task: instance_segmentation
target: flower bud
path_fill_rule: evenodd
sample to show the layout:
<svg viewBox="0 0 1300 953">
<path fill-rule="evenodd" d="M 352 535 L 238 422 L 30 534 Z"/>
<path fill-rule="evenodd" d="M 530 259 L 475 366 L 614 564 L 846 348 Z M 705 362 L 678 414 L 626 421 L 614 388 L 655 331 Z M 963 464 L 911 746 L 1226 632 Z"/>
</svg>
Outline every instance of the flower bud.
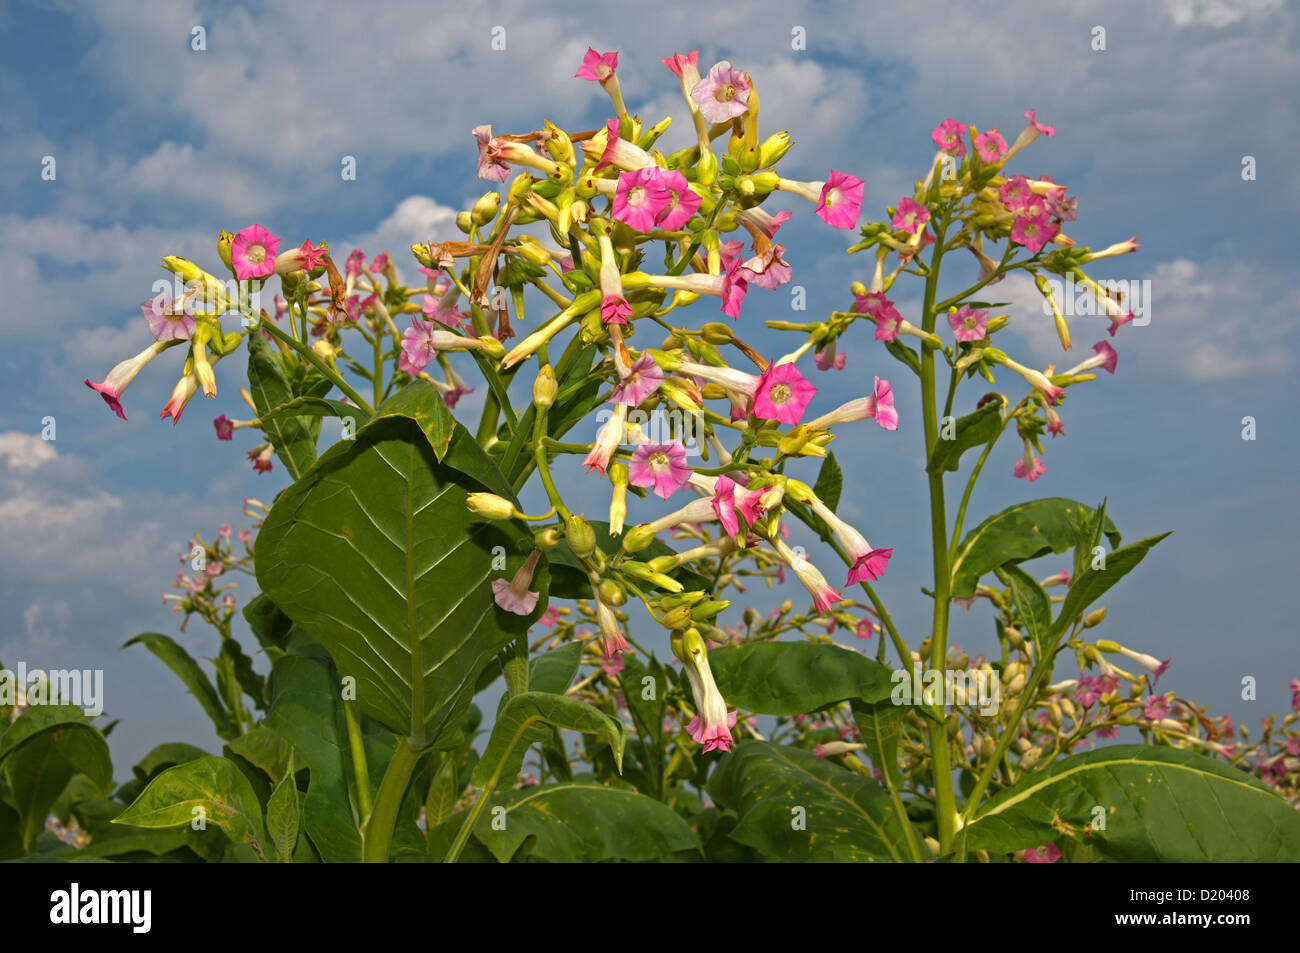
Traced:
<svg viewBox="0 0 1300 953">
<path fill-rule="evenodd" d="M 456 214 L 455 220 L 456 226 L 465 234 L 470 234 L 473 224 L 471 213 L 468 211 L 462 211 Z"/>
<path fill-rule="evenodd" d="M 1107 612 L 1107 607 L 1101 607 L 1088 614 L 1084 620 L 1083 627 L 1086 629 L 1094 627 L 1100 624 L 1106 616 Z"/>
<path fill-rule="evenodd" d="M 596 545 L 594 530 L 581 514 L 569 516 L 566 526 L 566 535 L 568 544 L 574 555 L 581 559 L 587 558 L 594 552 Z"/>
<path fill-rule="evenodd" d="M 1020 767 L 1027 770 L 1033 768 L 1041 758 L 1043 754 L 1042 748 L 1038 747 L 1032 747 L 1021 755 L 1020 763 Z"/>
<path fill-rule="evenodd" d="M 546 409 L 553 405 L 558 390 L 557 383 L 553 368 L 548 364 L 542 367 L 538 372 L 533 383 L 532 392 L 533 403 L 540 409 Z"/>
<path fill-rule="evenodd" d="M 692 620 L 692 608 L 688 605 L 680 605 L 664 614 L 663 624 L 666 628 L 673 629 L 682 628 L 690 624 Z M 695 636 L 699 638 L 697 631 Z M 691 631 L 696 632 L 693 628 Z"/>
<path fill-rule="evenodd" d="M 1003 632 L 1009 646 L 1014 649 L 1020 649 L 1025 643 L 1023 634 L 1017 629 L 1013 627 L 1004 627 Z"/>
<path fill-rule="evenodd" d="M 598 589 L 598 598 L 607 605 L 618 607 L 626 603 L 627 597 L 625 588 L 613 579 L 606 578 L 601 580 Z"/>
<path fill-rule="evenodd" d="M 539 242 L 531 236 L 521 236 L 516 245 L 522 257 L 531 264 L 541 267 L 547 267 L 552 259 L 550 252 Z"/>
<path fill-rule="evenodd" d="M 514 506 L 507 500 L 495 494 L 483 492 L 469 493 L 466 499 L 466 504 L 469 510 L 476 515 L 493 520 L 501 520 L 510 519 L 514 514 Z"/>
<path fill-rule="evenodd" d="M 635 526 L 624 534 L 623 541 L 623 549 L 628 552 L 637 552 L 649 546 L 656 536 L 654 528 L 651 524 L 642 523 Z"/>
<path fill-rule="evenodd" d="M 767 168 L 775 164 L 786 155 L 794 143 L 788 132 L 782 131 L 769 136 L 760 146 L 759 155 L 759 168 Z"/>
<path fill-rule="evenodd" d="M 504 357 L 506 352 L 503 344 L 497 339 L 490 335 L 485 335 L 478 338 L 481 345 L 478 349 L 482 351 L 487 357 L 498 360 Z"/>
<path fill-rule="evenodd" d="M 542 529 L 535 533 L 534 540 L 535 547 L 543 552 L 547 552 L 555 548 L 561 542 L 561 537 L 557 527 L 552 526 Z"/>
<path fill-rule="evenodd" d="M 702 622 L 711 619 L 726 609 L 730 604 L 730 600 L 710 600 L 695 605 L 691 610 L 691 619 L 697 622 Z"/>
<path fill-rule="evenodd" d="M 226 267 L 233 272 L 231 249 L 233 243 L 234 235 L 224 230 L 220 231 L 217 246 L 218 255 Z"/>
<path fill-rule="evenodd" d="M 734 336 L 731 328 L 721 323 L 711 322 L 703 326 L 701 333 L 703 340 L 712 345 L 719 346 L 728 344 L 733 340 Z"/>
<path fill-rule="evenodd" d="M 489 191 L 477 200 L 470 211 L 470 218 L 473 224 L 482 226 L 490 222 L 497 212 L 500 201 L 500 194 L 494 191 Z"/>
<path fill-rule="evenodd" d="M 697 179 L 700 184 L 710 186 L 716 181 L 718 170 L 718 161 L 711 150 L 705 149 L 702 154 L 697 167 Z"/>
</svg>

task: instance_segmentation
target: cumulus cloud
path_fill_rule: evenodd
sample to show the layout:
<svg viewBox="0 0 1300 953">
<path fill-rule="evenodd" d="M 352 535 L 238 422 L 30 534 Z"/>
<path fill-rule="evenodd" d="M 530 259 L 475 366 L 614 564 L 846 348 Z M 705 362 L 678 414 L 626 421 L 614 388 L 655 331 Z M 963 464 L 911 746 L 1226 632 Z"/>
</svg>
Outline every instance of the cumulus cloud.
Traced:
<svg viewBox="0 0 1300 953">
<path fill-rule="evenodd" d="M 0 456 L 11 469 L 21 472 L 30 472 L 57 458 L 57 452 L 51 443 L 38 435 L 14 431 L 0 432 Z"/>
</svg>

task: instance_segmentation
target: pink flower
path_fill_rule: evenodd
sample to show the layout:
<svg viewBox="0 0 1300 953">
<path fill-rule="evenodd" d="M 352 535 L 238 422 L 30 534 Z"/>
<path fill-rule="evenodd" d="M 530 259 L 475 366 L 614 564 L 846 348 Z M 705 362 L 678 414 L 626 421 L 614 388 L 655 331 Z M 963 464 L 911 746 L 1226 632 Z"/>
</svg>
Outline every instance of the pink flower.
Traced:
<svg viewBox="0 0 1300 953">
<path fill-rule="evenodd" d="M 1054 127 L 1038 122 L 1035 117 L 1036 110 L 1032 109 L 1023 114 L 1026 121 L 1036 129 L 1038 133 L 1045 135 L 1049 137 L 1054 137 L 1055 133 Z"/>
<path fill-rule="evenodd" d="M 242 529 L 237 532 L 237 537 L 239 541 L 245 544 L 251 544 L 253 537 L 251 530 L 247 529 Z"/>
<path fill-rule="evenodd" d="M 121 396 L 145 365 L 170 345 L 165 341 L 156 341 L 135 356 L 119 363 L 110 371 L 103 382 L 96 384 L 88 379 L 83 380 L 86 386 L 99 393 L 107 405 L 123 420 L 127 420 L 120 400 Z"/>
<path fill-rule="evenodd" d="M 923 228 L 930 218 L 930 214 L 927 208 L 914 200 L 906 197 L 900 200 L 896 211 L 891 220 L 892 227 L 914 235 Z"/>
<path fill-rule="evenodd" d="M 1169 703 L 1164 695 L 1153 695 L 1148 698 L 1143 710 L 1143 717 L 1153 720 L 1162 720 L 1169 711 Z"/>
<path fill-rule="evenodd" d="M 345 271 L 347 275 L 353 277 L 358 276 L 365 267 L 365 254 L 360 248 L 354 248 L 349 254 L 345 263 Z"/>
<path fill-rule="evenodd" d="M 859 639 L 871 639 L 876 629 L 876 625 L 866 618 L 858 620 L 855 626 L 855 637 Z"/>
<path fill-rule="evenodd" d="M 588 472 L 595 470 L 603 477 L 615 451 L 624 438 L 627 415 L 627 405 L 618 404 L 599 432 L 597 439 L 583 462 Z"/>
<path fill-rule="evenodd" d="M 160 419 L 172 418 L 174 426 L 178 423 L 181 415 L 190 400 L 199 390 L 199 380 L 194 374 L 190 373 L 181 378 L 175 386 L 168 400 L 160 414 Z"/>
<path fill-rule="evenodd" d="M 871 581 L 879 579 L 884 573 L 893 550 L 889 549 L 875 549 L 867 551 L 856 558 L 850 569 L 846 585 L 851 585 L 864 580 Z"/>
<path fill-rule="evenodd" d="M 602 657 L 606 660 L 610 660 L 629 648 L 617 619 L 612 609 L 598 598 L 596 604 L 597 619 L 602 647 Z"/>
<path fill-rule="evenodd" d="M 762 255 L 756 255 L 742 264 L 737 273 L 743 275 L 746 281 L 751 281 L 757 285 L 769 290 L 774 290 L 791 279 L 793 270 L 783 257 L 785 249 L 783 245 L 776 243 L 770 243 Z"/>
<path fill-rule="evenodd" d="M 658 169 L 654 159 L 633 141 L 624 140 L 619 137 L 619 120 L 611 119 L 606 122 L 606 134 L 603 147 L 598 136 L 581 144 L 586 155 L 599 156 L 595 171 L 599 171 L 612 165 L 621 170 L 628 171 L 644 168 Z"/>
<path fill-rule="evenodd" d="M 967 305 L 963 305 L 958 311 L 949 314 L 948 320 L 954 334 L 954 339 L 958 342 L 969 342 L 978 341 L 984 338 L 988 317 L 987 311 L 981 310 L 973 310 Z"/>
<path fill-rule="evenodd" d="M 1024 859 L 1026 863 L 1054 863 L 1058 861 L 1062 855 L 1060 850 L 1052 842 L 1039 848 L 1032 848 L 1025 851 Z"/>
<path fill-rule="evenodd" d="M 1024 459 L 1017 460 L 1013 470 L 1013 475 L 1017 478 L 1024 479 L 1032 483 L 1048 470 L 1037 455 L 1031 454 L 1032 460 L 1028 462 Z"/>
<path fill-rule="evenodd" d="M 1056 237 L 1060 230 L 1058 225 L 1044 215 L 1036 218 L 1032 218 L 1021 215 L 1015 219 L 1011 232 L 1011 240 L 1025 246 L 1030 252 L 1035 254 Z"/>
<path fill-rule="evenodd" d="M 413 316 L 411 326 L 402 335 L 402 354 L 405 359 L 406 368 L 411 368 L 406 372 L 414 374 L 424 367 L 434 356 L 436 352 L 434 323 Z"/>
<path fill-rule="evenodd" d="M 705 119 L 712 123 L 724 122 L 744 114 L 748 108 L 748 99 L 751 86 L 748 75 L 732 68 L 730 62 L 723 60 L 714 65 L 706 76 L 691 89 L 690 97 L 698 106 Z"/>
<path fill-rule="evenodd" d="M 633 315 L 633 311 L 624 297 L 620 294 L 614 295 L 605 295 L 602 300 L 600 308 L 601 318 L 605 324 L 628 324 L 627 319 Z"/>
<path fill-rule="evenodd" d="M 849 175 L 831 170 L 821 190 L 815 213 L 833 228 L 850 229 L 856 225 L 864 195 L 865 182 Z"/>
<path fill-rule="evenodd" d="M 616 654 L 613 659 L 607 659 L 602 661 L 601 668 L 604 673 L 611 677 L 617 676 L 625 667 L 621 654 Z M 626 707 L 621 705 L 619 707 Z"/>
<path fill-rule="evenodd" d="M 489 146 L 493 138 L 490 124 L 476 126 L 472 131 L 477 143 L 478 149 L 477 172 L 479 178 L 497 182 L 504 182 L 509 175 L 509 166 L 491 153 Z"/>
<path fill-rule="evenodd" d="M 737 711 L 728 712 L 726 702 L 718 689 L 710 667 L 703 641 L 697 634 L 693 641 L 684 639 L 684 650 L 687 654 L 683 672 L 690 686 L 697 714 L 687 725 L 687 729 L 693 739 L 702 746 L 705 753 L 717 749 L 729 751 L 733 740 L 730 729 L 736 725 Z"/>
<path fill-rule="evenodd" d="M 559 621 L 560 616 L 558 607 L 550 604 L 538 620 L 544 627 L 551 628 Z"/>
<path fill-rule="evenodd" d="M 424 314 L 434 321 L 458 331 L 464 332 L 463 320 L 468 317 L 455 306 L 460 293 L 453 288 L 449 288 L 440 296 L 436 297 L 428 293 L 424 295 L 421 309 Z"/>
<path fill-rule="evenodd" d="M 846 354 L 837 351 L 836 341 L 832 339 L 821 349 L 814 353 L 814 360 L 817 367 L 820 371 L 841 370 L 846 366 Z"/>
<path fill-rule="evenodd" d="M 740 265 L 738 261 L 733 261 L 731 267 L 727 268 L 721 278 L 720 296 L 722 302 L 721 311 L 734 319 L 738 318 L 748 287 L 747 273 Z"/>
<path fill-rule="evenodd" d="M 893 303 L 881 292 L 870 292 L 864 295 L 857 296 L 852 310 L 868 315 L 875 323 L 875 340 L 892 341 L 896 338 L 900 325 L 903 320 Z"/>
<path fill-rule="evenodd" d="M 895 407 L 891 383 L 874 375 L 873 394 L 869 399 L 871 414 L 882 429 L 889 430 L 897 430 L 899 425 L 899 417 Z"/>
<path fill-rule="evenodd" d="M 503 578 L 491 580 L 494 593 L 494 600 L 501 608 L 518 615 L 526 616 L 534 610 L 540 594 L 529 589 L 541 551 L 534 549 L 509 583 Z"/>
<path fill-rule="evenodd" d="M 946 119 L 932 130 L 931 135 L 932 140 L 938 148 L 954 154 L 959 158 L 965 156 L 967 150 L 963 139 L 969 126 L 952 119 Z"/>
<path fill-rule="evenodd" d="M 791 213 L 781 210 L 774 216 L 757 207 L 740 211 L 739 217 L 749 222 L 759 228 L 770 238 L 774 238 L 783 223 L 791 218 Z"/>
<path fill-rule="evenodd" d="M 643 233 L 651 231 L 656 225 L 657 217 L 668 209 L 671 197 L 668 190 L 662 183 L 657 169 L 643 168 L 620 173 L 613 205 L 612 214 L 615 219 Z"/>
<path fill-rule="evenodd" d="M 1119 729 L 1117 725 L 1107 725 L 1097 729 L 1096 734 L 1098 738 L 1107 739 L 1113 739 L 1118 737 Z"/>
<path fill-rule="evenodd" d="M 762 492 L 750 490 L 723 475 L 718 477 L 714 487 L 712 506 L 718 518 L 729 536 L 735 536 L 739 530 L 738 510 L 748 529 L 763 514 Z"/>
<path fill-rule="evenodd" d="M 249 459 L 253 461 L 253 468 L 255 472 L 268 473 L 272 471 L 271 456 L 273 452 L 273 448 L 269 443 L 261 445 L 261 447 L 248 451 L 247 455 Z"/>
<path fill-rule="evenodd" d="M 598 53 L 590 46 L 575 77 L 586 80 L 603 83 L 614 75 L 618 64 L 618 52 Z"/>
<path fill-rule="evenodd" d="M 235 237 L 231 246 L 232 265 L 237 279 L 241 281 L 257 278 L 265 278 L 275 271 L 275 259 L 280 239 L 256 223 L 240 231 Z"/>
<path fill-rule="evenodd" d="M 680 441 L 669 443 L 643 443 L 635 449 L 629 465 L 629 481 L 632 485 L 647 488 L 653 488 L 653 492 L 666 500 L 689 480 L 692 470 L 686 462 L 686 452 Z"/>
<path fill-rule="evenodd" d="M 213 420 L 216 435 L 219 440 L 229 441 L 233 439 L 233 423 L 223 414 Z"/>
<path fill-rule="evenodd" d="M 224 523 L 219 526 L 218 533 L 221 536 L 226 539 L 230 538 L 232 534 L 232 530 L 229 524 Z"/>
<path fill-rule="evenodd" d="M 390 263 L 389 255 L 385 252 L 381 252 L 375 257 L 370 266 L 370 270 L 376 274 L 381 274 L 388 270 Z"/>
<path fill-rule="evenodd" d="M 1031 199 L 1035 197 L 1030 187 L 1028 178 L 1023 175 L 1015 175 L 1008 179 L 1000 189 L 998 194 L 1000 202 L 1010 211 L 1016 212 L 1024 210 Z"/>
<path fill-rule="evenodd" d="M 616 404 L 622 404 L 632 407 L 637 407 L 656 391 L 664 379 L 664 374 L 649 353 L 645 353 L 632 364 L 627 375 L 621 379 L 611 395 L 611 401 Z"/>
<path fill-rule="evenodd" d="M 187 340 L 191 338 L 196 325 L 196 319 L 183 308 L 175 308 L 169 294 L 165 291 L 158 296 L 141 303 L 141 312 L 148 322 L 155 341 L 178 340 Z"/>
<path fill-rule="evenodd" d="M 684 55 L 675 52 L 670 59 L 664 59 L 660 61 L 680 79 L 685 75 L 690 75 L 691 70 L 698 74 L 698 49 L 690 54 Z"/>
<path fill-rule="evenodd" d="M 762 375 L 754 397 L 753 412 L 757 417 L 774 420 L 787 424 L 797 424 L 817 389 L 801 375 L 792 362 L 770 366 Z"/>
<path fill-rule="evenodd" d="M 974 142 L 975 148 L 981 160 L 986 163 L 995 163 L 1007 152 L 1007 144 L 1003 136 L 995 128 L 990 130 L 975 137 Z"/>
<path fill-rule="evenodd" d="M 1110 373 L 1114 375 L 1117 365 L 1117 352 L 1108 342 L 1100 341 L 1093 345 L 1093 350 L 1104 359 L 1099 365 Z"/>
<path fill-rule="evenodd" d="M 698 210 L 703 199 L 690 188 L 688 181 L 681 172 L 671 171 L 655 170 L 654 177 L 659 185 L 667 192 L 667 202 L 655 218 L 655 227 L 665 231 L 676 231 L 682 229 Z"/>
</svg>

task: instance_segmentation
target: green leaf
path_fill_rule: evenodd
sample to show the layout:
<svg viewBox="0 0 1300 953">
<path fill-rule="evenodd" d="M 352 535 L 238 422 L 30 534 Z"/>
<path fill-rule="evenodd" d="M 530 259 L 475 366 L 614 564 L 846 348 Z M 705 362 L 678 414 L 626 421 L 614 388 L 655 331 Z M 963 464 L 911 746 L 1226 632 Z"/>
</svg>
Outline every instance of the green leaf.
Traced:
<svg viewBox="0 0 1300 953">
<path fill-rule="evenodd" d="M 553 862 L 593 862 L 611 860 L 642 862 L 665 858 L 681 851 L 698 850 L 700 843 L 685 820 L 665 804 L 630 790 L 587 783 L 574 782 L 540 787 L 529 787 L 492 797 L 492 806 L 505 808 L 503 812 L 484 811 L 473 833 L 500 862 L 510 860 L 529 837 L 536 837 L 530 856 Z"/>
<path fill-rule="evenodd" d="M 1106 557 L 1103 570 L 1090 568 L 1072 581 L 1057 619 L 1052 628 L 1053 640 L 1062 633 L 1097 599 L 1142 561 L 1151 548 L 1171 534 L 1164 533 L 1149 537 L 1117 549 Z"/>
<path fill-rule="evenodd" d="M 221 828 L 234 843 L 248 845 L 260 857 L 264 857 L 263 845 L 267 842 L 262 825 L 260 805 L 250 783 L 230 760 L 218 757 L 206 757 L 167 770 L 151 781 L 142 793 L 113 823 L 137 827 L 159 829 L 190 826 L 198 817 Z"/>
<path fill-rule="evenodd" d="M 909 367 L 917 376 L 921 376 L 920 358 L 914 350 L 896 339 L 883 342 L 886 348 L 892 356 Z"/>
<path fill-rule="evenodd" d="M 285 738 L 265 724 L 260 724 L 248 732 L 231 740 L 228 745 L 231 751 L 265 773 L 272 784 L 278 784 L 285 776 L 292 762 L 292 748 Z"/>
<path fill-rule="evenodd" d="M 1002 428 L 1002 408 L 1000 400 L 993 400 L 955 421 L 955 432 L 951 440 L 942 437 L 943 427 L 940 437 L 936 442 L 926 468 L 929 473 L 958 470 L 960 457 L 966 450 L 987 444 L 999 434 Z"/>
<path fill-rule="evenodd" d="M 560 545 L 547 553 L 551 574 L 550 595 L 555 598 L 576 599 L 593 597 L 588 571 L 565 545 Z M 597 548 L 609 557 L 621 552 L 622 543 L 620 537 L 610 535 L 608 521 L 588 520 L 595 534 Z M 712 582 L 686 566 L 669 571 L 668 575 L 680 582 L 686 590 L 711 590 Z M 676 551 L 662 541 L 655 538 L 648 547 L 636 554 L 636 560 L 647 561 L 661 555 L 674 555 Z M 658 591 L 657 587 L 646 584 L 647 588 Z"/>
<path fill-rule="evenodd" d="M 270 679 L 271 707 L 264 724 L 284 738 L 311 769 L 308 790 L 303 805 L 304 829 L 325 862 L 355 862 L 361 859 L 361 839 L 353 815 L 346 774 L 349 756 L 342 714 L 339 686 L 324 662 L 291 652 L 275 662 Z"/>
<path fill-rule="evenodd" d="M 17 816 L 18 833 L 25 849 L 30 850 L 37 837 L 44 831 L 46 817 L 71 780 L 78 775 L 86 775 L 97 793 L 106 793 L 112 784 L 112 765 L 106 741 L 79 708 L 59 705 L 32 707 L 11 725 L 0 740 L 0 789 L 7 789 L 6 800 Z"/>
<path fill-rule="evenodd" d="M 168 636 L 157 633 L 144 633 L 127 641 L 122 648 L 141 643 L 179 677 L 210 718 L 219 737 L 228 740 L 236 736 L 239 732 L 207 675 L 185 649 Z"/>
<path fill-rule="evenodd" d="M 898 762 L 898 746 L 901 735 L 904 707 L 891 700 L 868 703 L 854 698 L 852 705 L 854 719 L 872 762 L 872 766 L 883 774 L 894 790 L 902 791 L 903 781 Z"/>
<path fill-rule="evenodd" d="M 611 747 L 617 765 L 621 768 L 623 750 L 626 739 L 623 725 L 587 703 L 561 695 L 530 691 L 510 698 L 498 715 L 482 757 L 473 773 L 472 782 L 475 787 L 493 790 L 504 779 L 512 781 L 519 772 L 528 743 L 545 740 L 549 732 L 536 733 L 537 726 L 549 725 L 601 736 Z"/>
<path fill-rule="evenodd" d="M 842 470 L 833 453 L 828 451 L 820 469 L 813 489 L 818 498 L 834 513 L 837 509 L 843 486 L 843 477 Z"/>
<path fill-rule="evenodd" d="M 269 653 L 286 649 L 292 622 L 264 593 L 258 593 L 242 610 L 243 616 L 262 648 Z"/>
<path fill-rule="evenodd" d="M 415 422 L 428 441 L 438 460 L 442 461 L 448 454 L 453 439 L 458 430 L 463 432 L 435 387 L 430 382 L 417 380 L 394 395 L 377 408 L 373 419 L 407 419 Z"/>
<path fill-rule="evenodd" d="M 1001 566 L 1039 557 L 1051 552 L 1061 553 L 1075 544 L 1075 536 L 1071 526 L 1080 519 L 1090 519 L 1094 511 L 1085 505 L 1069 499 L 1055 497 L 1017 504 L 987 519 L 969 532 L 958 547 L 952 566 L 952 596 L 956 598 L 974 595 L 979 578 Z M 1120 544 L 1120 535 L 1112 522 L 1107 518 L 1105 532 L 1113 547 Z"/>
<path fill-rule="evenodd" d="M 438 413 L 416 398 L 441 402 L 433 387 L 414 391 L 410 386 L 382 406 L 353 439 L 330 448 L 306 476 L 279 496 L 260 532 L 254 565 L 261 588 L 299 627 L 325 647 L 343 676 L 356 679 L 357 707 L 384 726 L 420 746 L 430 745 L 457 726 L 471 698 L 478 674 L 499 650 L 526 630 L 545 608 L 548 576 L 544 561 L 538 566 L 532 588 L 544 595 L 527 618 L 497 607 L 490 582 L 497 578 L 511 579 L 533 547 L 532 532 L 518 521 L 484 521 L 468 512 L 467 494 L 489 488 L 448 463 L 473 456 L 456 441 L 471 440 L 458 425 L 441 464 L 432 447 L 440 439 Z M 498 552 L 506 554 L 506 569 L 494 568 Z"/>
<path fill-rule="evenodd" d="M 1128 745 L 1108 747 L 1063 759 L 1018 781 L 982 805 L 966 829 L 969 848 L 1005 852 L 1040 846 L 1067 837 L 1090 846 L 1111 860 L 1130 862 L 1300 862 L 1300 815 L 1291 804 L 1244 771 L 1196 752 L 1166 747 Z M 1104 817 L 1105 829 L 1093 829 L 1098 817 Z"/>
<path fill-rule="evenodd" d="M 774 715 L 802 714 L 826 709 L 842 701 L 857 698 L 872 702 L 887 700 L 892 691 L 891 670 L 883 665 L 835 644 L 807 642 L 754 642 L 744 645 L 723 647 L 709 652 L 709 663 L 719 688 L 729 704 L 754 713 Z"/>
<path fill-rule="evenodd" d="M 293 401 L 294 395 L 279 352 L 268 343 L 260 332 L 247 334 L 249 355 L 248 372 L 249 389 L 265 433 L 275 449 L 276 454 L 294 480 L 299 479 L 316 459 L 315 440 L 308 420 L 300 415 L 269 420 L 262 416 Z"/>
<path fill-rule="evenodd" d="M 529 687 L 531 691 L 555 694 L 563 694 L 570 686 L 580 667 L 583 644 L 579 641 L 572 641 L 544 653 L 531 660 L 530 666 Z"/>
<path fill-rule="evenodd" d="M 746 739 L 722 760 L 709 783 L 709 791 L 717 802 L 735 811 L 741 819 L 729 836 L 738 843 L 758 849 L 776 860 L 801 862 L 828 862 L 903 861 L 906 857 L 905 836 L 885 791 L 874 781 L 815 756 L 812 752 Z"/>
<path fill-rule="evenodd" d="M 138 763 L 133 768 L 133 774 L 142 782 L 147 782 L 164 769 L 208 756 L 208 751 L 186 743 L 165 743 L 154 748 Z"/>
<path fill-rule="evenodd" d="M 293 421 L 301 417 L 326 417 L 353 418 L 358 427 L 370 419 L 364 411 L 352 404 L 343 401 L 315 396 L 297 396 L 259 415 L 259 419 L 264 423 Z"/>
<path fill-rule="evenodd" d="M 998 570 L 1005 578 L 1010 589 L 1013 600 L 1035 647 L 1034 660 L 1043 660 L 1050 647 L 1051 630 L 1052 626 L 1050 597 L 1039 583 L 1022 569 L 1014 565 L 1008 565 Z"/>
<path fill-rule="evenodd" d="M 268 833 L 275 848 L 278 859 L 283 862 L 291 861 L 301 825 L 301 812 L 299 795 L 293 771 L 291 769 L 273 791 L 267 805 L 266 816 Z"/>
</svg>

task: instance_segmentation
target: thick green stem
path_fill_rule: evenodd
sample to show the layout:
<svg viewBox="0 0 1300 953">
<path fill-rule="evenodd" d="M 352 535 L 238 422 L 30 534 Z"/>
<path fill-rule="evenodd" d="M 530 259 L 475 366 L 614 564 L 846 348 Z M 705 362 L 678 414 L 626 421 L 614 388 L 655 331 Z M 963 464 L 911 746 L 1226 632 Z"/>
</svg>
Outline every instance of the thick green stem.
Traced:
<svg viewBox="0 0 1300 953">
<path fill-rule="evenodd" d="M 267 318 L 261 318 L 259 326 L 293 349 L 330 380 L 367 415 L 373 415 L 373 409 L 350 385 L 309 347 L 305 346 L 283 331 Z M 249 317 L 257 318 L 257 316 L 247 312 Z"/>
<path fill-rule="evenodd" d="M 412 746 L 407 738 L 399 738 L 393 756 L 383 778 L 371 813 L 363 825 L 362 836 L 362 861 L 369 863 L 384 863 L 388 861 L 391 838 L 403 796 L 421 752 Z"/>
<path fill-rule="evenodd" d="M 928 664 L 931 669 L 945 663 L 951 579 L 948 557 L 948 535 L 945 510 L 943 470 L 928 475 L 930 503 L 934 582 L 934 613 Z M 940 851 L 946 854 L 951 848 L 956 828 L 956 813 L 946 725 L 931 723 L 929 727 L 930 748 Z M 938 438 L 938 427 L 934 351 L 933 346 L 923 343 L 921 349 L 921 380 L 926 460 L 930 458 Z M 923 330 L 933 334 L 937 314 L 935 302 L 946 222 L 936 224 L 936 242 L 926 280 L 922 314 Z"/>
</svg>

